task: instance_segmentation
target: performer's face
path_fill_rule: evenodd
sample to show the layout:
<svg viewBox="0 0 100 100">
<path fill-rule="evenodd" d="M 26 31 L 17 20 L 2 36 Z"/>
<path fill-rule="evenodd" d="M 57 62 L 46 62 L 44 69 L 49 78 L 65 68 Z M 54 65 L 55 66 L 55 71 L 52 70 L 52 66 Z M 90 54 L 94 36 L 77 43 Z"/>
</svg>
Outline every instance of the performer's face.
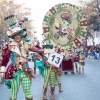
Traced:
<svg viewBox="0 0 100 100">
<path fill-rule="evenodd" d="M 16 35 L 15 34 L 14 39 L 16 42 L 20 42 L 21 40 L 21 36 L 20 35 Z"/>
<path fill-rule="evenodd" d="M 36 58 L 39 59 L 40 57 L 40 55 L 38 54 L 36 54 Z"/>
</svg>

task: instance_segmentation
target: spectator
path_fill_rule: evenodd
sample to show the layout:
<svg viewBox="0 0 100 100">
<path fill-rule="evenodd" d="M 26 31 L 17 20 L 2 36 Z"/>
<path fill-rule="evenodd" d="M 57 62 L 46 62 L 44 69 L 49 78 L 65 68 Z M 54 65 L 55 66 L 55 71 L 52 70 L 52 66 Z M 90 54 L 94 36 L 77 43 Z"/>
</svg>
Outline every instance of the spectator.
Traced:
<svg viewBox="0 0 100 100">
<path fill-rule="evenodd" d="M 99 60 L 99 56 L 100 50 L 99 46 L 97 44 L 96 51 L 97 60 Z"/>
</svg>

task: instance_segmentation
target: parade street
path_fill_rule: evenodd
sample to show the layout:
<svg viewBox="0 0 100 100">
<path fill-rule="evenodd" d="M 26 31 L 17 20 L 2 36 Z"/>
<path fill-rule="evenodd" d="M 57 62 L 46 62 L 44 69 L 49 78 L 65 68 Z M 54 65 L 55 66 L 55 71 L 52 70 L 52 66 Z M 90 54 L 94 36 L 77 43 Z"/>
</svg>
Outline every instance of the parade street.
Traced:
<svg viewBox="0 0 100 100">
<path fill-rule="evenodd" d="M 75 70 L 74 69 L 75 73 L 76 74 L 71 74 L 69 71 L 68 74 L 63 74 L 61 79 L 62 83 L 63 91 L 62 93 L 59 93 L 58 89 L 58 85 L 57 87 L 56 85 L 55 98 L 54 100 L 100 100 L 100 61 L 99 61 L 92 59 L 86 58 L 86 60 L 85 73 L 83 74 L 77 74 Z M 40 76 L 38 70 L 37 72 L 36 79 L 33 79 L 31 91 L 32 91 L 33 99 L 36 100 L 40 100 L 40 99 L 42 92 L 43 83 L 43 79 L 41 75 Z M 8 90 L 7 88 L 4 84 L 0 84 L 0 100 L 9 100 L 10 92 L 9 88 Z M 25 98 L 21 85 L 18 93 L 18 95 L 17 100 L 25 100 Z M 48 88 L 48 91 L 47 96 L 48 100 L 50 100 L 50 88 Z M 32 67 L 32 64 L 31 65 Z"/>
</svg>

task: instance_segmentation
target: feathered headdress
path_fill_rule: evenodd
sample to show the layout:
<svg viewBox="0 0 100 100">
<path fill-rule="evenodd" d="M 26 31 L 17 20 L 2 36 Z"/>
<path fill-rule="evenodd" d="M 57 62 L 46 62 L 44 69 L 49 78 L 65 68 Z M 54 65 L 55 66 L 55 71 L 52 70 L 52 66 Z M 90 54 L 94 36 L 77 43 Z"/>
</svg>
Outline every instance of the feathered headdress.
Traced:
<svg viewBox="0 0 100 100">
<path fill-rule="evenodd" d="M 12 38 L 13 38 L 14 35 L 17 34 L 24 36 L 26 35 L 26 29 L 22 27 L 24 22 L 29 20 L 28 19 L 28 18 L 25 17 L 24 20 L 17 20 L 19 19 L 15 16 L 17 15 L 12 14 L 4 18 L 4 19 L 7 23 L 9 27 L 8 32 L 7 30 L 7 35 Z"/>
</svg>

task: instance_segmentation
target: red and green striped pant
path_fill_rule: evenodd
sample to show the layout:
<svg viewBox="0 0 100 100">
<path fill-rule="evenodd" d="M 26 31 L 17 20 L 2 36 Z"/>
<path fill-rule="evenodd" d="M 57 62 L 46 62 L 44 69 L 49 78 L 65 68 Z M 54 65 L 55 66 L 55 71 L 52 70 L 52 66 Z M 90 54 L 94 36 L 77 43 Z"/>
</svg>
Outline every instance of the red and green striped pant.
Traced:
<svg viewBox="0 0 100 100">
<path fill-rule="evenodd" d="M 60 78 L 60 76 L 56 75 L 55 71 L 52 69 L 51 70 L 49 76 L 49 78 L 48 75 L 50 68 L 44 68 L 44 92 L 46 92 L 48 86 L 48 82 L 50 82 L 50 86 L 52 90 L 52 87 L 54 90 L 56 81 L 57 79 L 58 83 L 61 83 Z M 48 77 L 48 81 L 47 82 L 47 77 Z"/>
</svg>

